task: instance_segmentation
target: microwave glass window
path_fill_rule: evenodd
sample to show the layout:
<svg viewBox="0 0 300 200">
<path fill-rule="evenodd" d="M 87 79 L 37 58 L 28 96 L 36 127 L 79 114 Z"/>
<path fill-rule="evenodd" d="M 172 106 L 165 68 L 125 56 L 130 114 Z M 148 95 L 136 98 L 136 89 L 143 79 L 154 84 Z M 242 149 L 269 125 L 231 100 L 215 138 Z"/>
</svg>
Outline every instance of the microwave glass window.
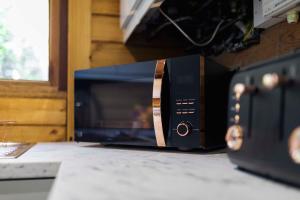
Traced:
<svg viewBox="0 0 300 200">
<path fill-rule="evenodd" d="M 91 85 L 90 90 L 90 120 L 90 124 L 91 128 L 122 129 L 153 129 L 152 104 L 152 91 L 153 85 L 149 83 L 133 83 L 125 82 L 119 83 L 113 82 L 115 83 L 105 82 L 107 83 L 95 84 Z"/>
<path fill-rule="evenodd" d="M 177 77 L 176 78 L 176 84 L 181 85 L 190 85 L 194 83 L 194 78 L 195 77 L 186 75 L 182 75 Z"/>
</svg>

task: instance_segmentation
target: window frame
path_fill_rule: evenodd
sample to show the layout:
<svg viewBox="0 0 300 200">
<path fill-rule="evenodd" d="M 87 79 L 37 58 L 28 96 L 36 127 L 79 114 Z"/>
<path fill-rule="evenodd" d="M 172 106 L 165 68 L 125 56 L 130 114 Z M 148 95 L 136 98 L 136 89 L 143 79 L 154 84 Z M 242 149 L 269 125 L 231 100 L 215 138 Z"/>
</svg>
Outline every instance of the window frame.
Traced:
<svg viewBox="0 0 300 200">
<path fill-rule="evenodd" d="M 38 95 L 36 96 L 41 96 L 52 97 L 57 95 L 62 96 L 63 95 L 58 93 L 67 90 L 67 68 L 68 62 L 67 58 L 68 48 L 68 0 L 49 0 L 49 69 L 49 81 L 19 80 L 0 80 L 0 96 L 24 96 L 28 97 Z"/>
</svg>

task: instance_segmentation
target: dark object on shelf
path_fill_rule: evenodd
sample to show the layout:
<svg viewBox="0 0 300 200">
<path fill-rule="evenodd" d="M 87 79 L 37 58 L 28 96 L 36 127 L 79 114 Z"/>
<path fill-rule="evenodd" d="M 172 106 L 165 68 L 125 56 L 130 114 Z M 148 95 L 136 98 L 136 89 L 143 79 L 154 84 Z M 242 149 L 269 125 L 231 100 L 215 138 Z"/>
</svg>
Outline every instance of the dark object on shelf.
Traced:
<svg viewBox="0 0 300 200">
<path fill-rule="evenodd" d="M 227 69 L 199 55 L 181 57 L 116 66 L 97 68 L 75 72 L 75 141 L 99 142 L 103 144 L 134 145 L 140 146 L 175 147 L 185 149 L 201 148 L 208 149 L 224 147 L 225 143 L 224 137 L 226 130 L 226 114 L 227 97 L 230 74 Z"/>
<path fill-rule="evenodd" d="M 300 185 L 300 109 L 299 105 L 300 99 L 300 53 L 295 53 L 275 60 L 262 63 L 239 72 L 232 79 L 229 96 L 229 100 L 228 131 L 226 136 L 226 140 L 229 148 L 229 156 L 233 163 L 237 164 L 241 168 L 269 177 L 293 184 Z"/>
<path fill-rule="evenodd" d="M 247 48 L 260 42 L 260 29 L 254 29 L 253 22 L 253 1 L 239 0 L 230 0 L 226 1 L 222 0 L 165 0 L 160 7 L 153 11 L 149 12 L 149 15 L 145 16 L 140 25 L 136 30 L 137 33 L 144 36 L 149 43 L 154 43 L 158 40 L 162 43 L 169 41 L 166 43 L 180 46 L 188 52 L 199 53 L 206 56 L 221 54 L 223 52 L 236 52 Z"/>
</svg>

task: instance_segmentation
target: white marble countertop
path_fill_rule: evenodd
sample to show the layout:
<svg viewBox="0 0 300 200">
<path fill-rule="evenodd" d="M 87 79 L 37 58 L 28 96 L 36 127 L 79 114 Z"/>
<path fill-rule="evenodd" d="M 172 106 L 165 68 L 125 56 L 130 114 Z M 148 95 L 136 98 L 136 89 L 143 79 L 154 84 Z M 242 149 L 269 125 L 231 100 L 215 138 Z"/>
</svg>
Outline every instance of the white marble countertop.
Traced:
<svg viewBox="0 0 300 200">
<path fill-rule="evenodd" d="M 220 199 L 241 200 L 270 199 L 275 200 L 279 199 L 286 200 L 300 199 L 300 189 L 292 187 L 237 170 L 230 162 L 225 154 L 207 154 L 145 149 L 110 147 L 103 147 L 99 145 L 68 143 L 47 143 L 36 145 L 18 159 L 0 160 L 0 179 L 56 177 L 56 179 L 49 196 L 49 200 L 62 200 L 125 199 L 135 200 L 146 199 L 170 199 L 175 200 L 198 199 Z"/>
</svg>

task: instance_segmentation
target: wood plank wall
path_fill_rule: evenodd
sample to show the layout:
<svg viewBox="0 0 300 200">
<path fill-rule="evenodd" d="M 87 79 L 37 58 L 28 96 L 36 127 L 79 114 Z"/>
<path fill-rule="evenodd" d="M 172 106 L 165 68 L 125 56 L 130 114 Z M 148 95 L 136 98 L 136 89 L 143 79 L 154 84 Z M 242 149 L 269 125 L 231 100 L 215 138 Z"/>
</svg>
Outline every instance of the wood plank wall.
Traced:
<svg viewBox="0 0 300 200">
<path fill-rule="evenodd" d="M 14 121 L 15 123 L 11 125 L 0 125 L 0 142 L 43 142 L 64 141 L 66 138 L 66 92 L 57 92 L 57 90 L 48 86 L 29 84 L 20 83 L 19 88 L 17 84 L 8 84 L 2 83 L 0 90 L 0 121 Z"/>
<path fill-rule="evenodd" d="M 119 14 L 119 0 L 93 0 L 92 5 L 91 44 L 91 67 L 106 66 L 117 64 L 122 64 L 154 59 L 162 58 L 166 57 L 179 55 L 180 53 L 178 49 L 172 48 L 168 48 L 146 47 L 140 44 L 138 45 L 123 45 L 123 35 L 120 29 Z"/>
<path fill-rule="evenodd" d="M 251 64 L 269 59 L 272 59 L 283 55 L 291 52 L 295 50 L 300 48 L 300 23 L 294 24 L 289 24 L 285 22 L 276 25 L 264 31 L 261 35 L 261 40 L 259 45 L 252 46 L 252 47 L 243 51 L 236 53 L 225 53 L 220 56 L 215 58 L 217 62 L 221 63 L 226 66 L 231 67 L 244 67 Z"/>
<path fill-rule="evenodd" d="M 66 139 L 66 99 L 34 98 L 12 97 L 2 97 L 0 100 L 0 115 L 2 120 L 16 121 L 16 124 L 12 125 L 0 126 L 0 142 L 6 141 L 25 142 L 39 142 L 62 141 Z"/>
</svg>

